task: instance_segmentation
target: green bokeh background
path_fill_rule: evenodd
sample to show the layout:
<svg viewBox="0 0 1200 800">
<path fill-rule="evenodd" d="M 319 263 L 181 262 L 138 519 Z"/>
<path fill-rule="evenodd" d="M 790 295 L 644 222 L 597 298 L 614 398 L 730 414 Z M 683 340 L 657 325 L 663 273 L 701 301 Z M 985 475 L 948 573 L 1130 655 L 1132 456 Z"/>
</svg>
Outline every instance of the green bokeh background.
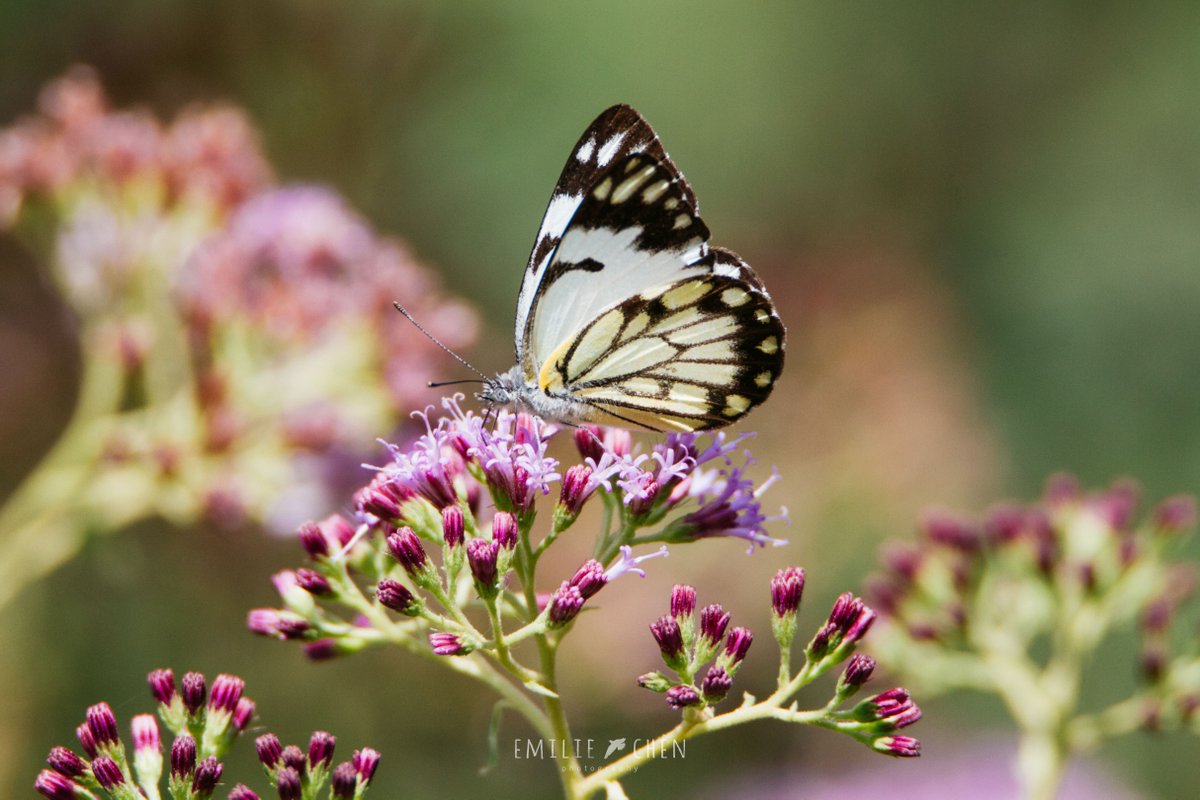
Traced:
<svg viewBox="0 0 1200 800">
<path fill-rule="evenodd" d="M 1004 467 L 987 490 L 1028 497 L 1051 470 L 1070 468 L 1091 484 L 1133 474 L 1151 497 L 1200 488 L 1200 102 L 1200 6 L 1194 3 L 716 3 L 261 2 L 7 0 L 0 7 L 0 123 L 32 110 L 39 86 L 75 62 L 97 66 L 117 105 L 142 104 L 168 115 L 190 101 L 223 99 L 242 105 L 259 126 L 280 179 L 331 183 L 380 229 L 404 238 L 482 311 L 494 335 L 472 355 L 491 369 L 502 365 L 519 274 L 554 178 L 582 126 L 610 102 L 631 102 L 651 120 L 696 189 L 716 238 L 760 266 L 795 334 L 787 303 L 821 254 L 856 248 L 895 253 L 952 300 L 951 337 Z M 294 546 L 251 533 L 180 532 L 147 523 L 129 534 L 100 542 L 0 613 L 0 673 L 16 677 L 0 694 L 0 797 L 24 797 L 48 746 L 67 740 L 87 704 L 106 698 L 123 718 L 149 708 L 141 675 L 159 665 L 242 673 L 266 723 L 291 740 L 320 725 L 337 732 L 345 750 L 369 743 L 385 752 L 377 797 L 554 797 L 556 784 L 546 764 L 505 759 L 499 771 L 480 779 L 489 698 L 472 687 L 388 652 L 313 667 L 292 650 L 244 634 L 245 609 L 271 602 L 268 574 L 298 559 Z M 0 404 L 0 492 L 10 490 L 54 439 L 72 405 L 76 361 L 69 320 L 25 254 L 0 240 L 0 353 L 23 381 Z M 723 778 L 759 772 L 904 771 L 909 765 L 858 753 L 850 741 L 764 726 L 696 743 L 686 763 L 651 766 L 629 782 L 631 796 L 697 796 Z M 1102 752 L 1109 770 L 1147 797 L 1200 795 L 1193 738 L 1134 736 Z M 832 544 L 729 563 L 730 582 L 759 581 L 790 560 L 827 575 L 811 590 L 814 604 L 859 581 L 873 559 L 852 535 L 853 550 Z M 588 736 L 645 735 L 669 724 L 667 714 L 628 690 L 607 708 L 585 676 L 574 687 Z M 937 743 L 1005 726 L 994 704 L 953 697 L 927 706 L 925 769 L 936 769 Z M 1114 647 L 1099 674 L 1101 695 L 1129 686 L 1133 669 L 1128 647 Z M 624 623 L 640 649 L 612 670 L 644 671 L 653 652 L 643 631 L 654 610 Z M 780 395 L 805 383 L 804 361 L 793 359 Z M 790 450 L 767 443 L 766 450 L 787 476 Z M 230 775 L 254 775 L 247 747 Z M 884 521 L 897 535 L 907 532 L 907 516 Z M 912 510 L 945 498 L 911 497 Z M 779 410 L 758 427 L 787 424 Z"/>
</svg>

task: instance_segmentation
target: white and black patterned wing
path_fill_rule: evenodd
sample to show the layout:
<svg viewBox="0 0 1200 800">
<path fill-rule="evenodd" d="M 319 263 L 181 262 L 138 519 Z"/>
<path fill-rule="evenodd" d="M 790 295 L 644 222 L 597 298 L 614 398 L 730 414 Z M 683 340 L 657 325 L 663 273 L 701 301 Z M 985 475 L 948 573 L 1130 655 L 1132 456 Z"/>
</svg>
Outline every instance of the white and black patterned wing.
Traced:
<svg viewBox="0 0 1200 800">
<path fill-rule="evenodd" d="M 652 128 L 638 112 L 626 105 L 615 105 L 600 114 L 585 131 L 571 152 L 551 197 L 528 262 L 518 300 L 516 318 L 516 338 L 518 362 L 522 361 L 527 328 L 535 297 L 543 283 L 554 252 L 587 192 L 599 182 L 600 175 L 613 164 L 634 153 L 645 153 L 659 160 L 672 175 L 683 201 L 695 212 L 699 209 L 694 194 L 684 178 L 671 163 Z"/>
<path fill-rule="evenodd" d="M 521 339 L 522 370 L 528 382 L 532 382 L 549 356 L 605 309 L 643 291 L 713 270 L 713 260 L 707 244 L 709 231 L 688 200 L 677 170 L 648 153 L 633 153 L 611 164 L 584 196 L 550 258 L 531 303 L 529 317 Z"/>
<path fill-rule="evenodd" d="M 714 272 L 686 278 L 631 296 L 591 320 L 543 364 L 538 377 L 539 388 L 551 397 L 568 397 L 596 409 L 595 421 L 638 426 L 654 430 L 703 430 L 724 426 L 740 418 L 767 398 L 783 368 L 785 331 L 770 298 L 748 265 L 730 251 L 714 250 Z"/>
</svg>

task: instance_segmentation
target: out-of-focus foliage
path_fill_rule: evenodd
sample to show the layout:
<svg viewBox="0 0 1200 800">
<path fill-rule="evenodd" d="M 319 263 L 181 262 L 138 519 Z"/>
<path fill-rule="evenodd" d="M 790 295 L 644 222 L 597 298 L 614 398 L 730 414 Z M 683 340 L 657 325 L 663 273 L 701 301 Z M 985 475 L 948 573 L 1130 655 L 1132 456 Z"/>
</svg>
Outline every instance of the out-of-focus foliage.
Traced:
<svg viewBox="0 0 1200 800">
<path fill-rule="evenodd" d="M 121 2 L 114 9 L 59 0 L 9 0 L 0 11 L 0 122 L 31 110 L 39 86 L 74 62 L 94 64 L 119 102 L 149 103 L 164 116 L 196 100 L 225 100 L 246 109 L 280 177 L 333 183 L 379 228 L 402 236 L 488 313 L 496 337 L 473 355 L 488 370 L 509 365 L 507 338 L 519 274 L 553 181 L 580 127 L 609 102 L 630 102 L 648 116 L 693 184 L 718 242 L 741 252 L 763 275 L 790 330 L 789 361 L 775 398 L 747 424 L 764 433 L 754 451 L 782 468 L 795 545 L 780 559 L 820 568 L 830 583 L 808 587 L 812 603 L 864 570 L 879 537 L 903 532 L 928 502 L 979 505 L 994 494 L 1029 495 L 1051 469 L 1069 468 L 1091 484 L 1131 473 L 1155 496 L 1200 485 L 1200 426 L 1196 422 L 1200 230 L 1200 115 L 1193 97 L 1200 68 L 1200 10 L 1193 3 L 843 4 L 796 3 L 749 10 L 716 3 L 521 4 L 406 2 Z M 150 526 L 87 554 L 0 617 L 0 671 L 10 688 L 0 716 L 0 795 L 27 793 L 29 767 L 73 720 L 69 714 L 153 664 L 170 662 L 237 671 L 264 688 L 257 699 L 274 721 L 290 719 L 297 739 L 318 719 L 385 752 L 379 795 L 400 772 L 456 796 L 528 797 L 545 779 L 545 764 L 508 760 L 484 782 L 473 775 L 484 758 L 482 698 L 448 683 L 443 691 L 414 693 L 410 688 L 438 678 L 374 655 L 310 669 L 240 631 L 244 608 L 270 600 L 270 542 L 203 531 L 171 539 Z M 74 332 L 23 251 L 0 241 L 3 489 L 10 489 L 57 435 L 73 402 Z M 767 731 L 743 740 L 745 751 L 694 749 L 683 785 L 677 770 L 647 768 L 629 785 L 633 796 L 680 795 L 735 769 L 750 773 L 790 760 L 803 776 L 821 764 L 795 740 Z M 634 688 L 622 682 L 653 652 L 617 653 L 596 625 L 595 652 L 578 652 L 568 680 L 586 682 L 597 703 L 583 725 L 597 740 L 648 731 Z M 1190 740 L 1133 738 L 1103 756 L 1135 786 L 1162 797 L 1197 791 L 1196 777 L 1182 771 Z M 995 707 L 927 706 L 925 770 L 939 747 L 936 719 L 948 744 L 1002 717 Z M 607 601 L 634 626 L 646 624 L 645 602 L 668 588 L 650 578 L 636 594 Z M 671 559 L 698 584 L 728 580 L 731 561 L 692 563 Z M 737 560 L 737 586 L 759 586 L 783 561 Z M 748 619 L 760 601 L 722 595 Z M 871 775 L 909 765 L 854 764 Z M 1105 676 L 1119 691 L 1130 675 Z"/>
</svg>

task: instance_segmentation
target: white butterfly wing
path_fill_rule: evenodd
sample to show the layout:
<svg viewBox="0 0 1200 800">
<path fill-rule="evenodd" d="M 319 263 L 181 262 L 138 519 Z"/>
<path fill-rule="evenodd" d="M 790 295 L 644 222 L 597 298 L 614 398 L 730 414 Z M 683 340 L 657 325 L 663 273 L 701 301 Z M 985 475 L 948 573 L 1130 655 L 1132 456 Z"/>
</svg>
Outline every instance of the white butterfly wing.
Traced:
<svg viewBox="0 0 1200 800">
<path fill-rule="evenodd" d="M 579 139 L 566 163 L 550 200 L 527 265 L 518 299 L 515 326 L 518 364 L 524 360 L 531 314 L 535 298 L 542 287 L 555 251 L 587 192 L 596 184 L 598 176 L 613 164 L 634 153 L 645 153 L 658 159 L 677 181 L 678 190 L 689 207 L 696 212 L 698 206 L 691 188 L 670 162 L 655 132 L 637 111 L 626 105 L 616 105 L 607 109 L 594 120 Z"/>
</svg>

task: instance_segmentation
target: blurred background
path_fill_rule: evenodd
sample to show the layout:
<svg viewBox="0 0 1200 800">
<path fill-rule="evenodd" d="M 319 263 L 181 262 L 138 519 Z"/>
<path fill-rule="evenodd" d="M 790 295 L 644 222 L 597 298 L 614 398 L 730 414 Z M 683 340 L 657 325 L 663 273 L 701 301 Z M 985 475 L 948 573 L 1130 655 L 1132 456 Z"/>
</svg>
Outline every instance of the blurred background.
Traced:
<svg viewBox="0 0 1200 800">
<path fill-rule="evenodd" d="M 647 737 L 669 726 L 672 714 L 631 682 L 658 658 L 644 626 L 660 612 L 672 582 L 686 580 L 765 635 L 767 577 L 792 562 L 809 570 L 806 625 L 815 626 L 838 591 L 860 588 L 883 538 L 910 535 L 917 513 L 930 504 L 980 510 L 995 499 L 1033 497 L 1050 471 L 1068 469 L 1094 485 L 1125 474 L 1140 480 L 1148 499 L 1200 488 L 1200 276 L 1200 103 L 1200 7 L 1193 3 L 852 4 L 778 3 L 749 11 L 719 3 L 495 3 L 128 0 L 117 5 L 47 0 L 9 0 L 0 6 L 0 126 L 35 112 L 41 87 L 78 63 L 94 67 L 115 108 L 143 107 L 165 121 L 195 103 L 225 102 L 243 109 L 279 182 L 330 186 L 378 231 L 398 239 L 481 317 L 482 335 L 467 355 L 488 373 L 509 367 L 512 314 L 522 269 L 555 178 L 580 131 L 606 105 L 626 101 L 646 115 L 695 189 L 716 242 L 742 253 L 769 286 L 789 331 L 787 367 L 771 401 L 741 427 L 759 432 L 754 454 L 783 475 L 766 499 L 790 508 L 789 546 L 744 557 L 739 543 L 715 541 L 676 552 L 580 623 L 564 674 L 580 737 Z M 148 518 L 119 536 L 96 540 L 0 611 L 0 797 L 26 797 L 46 750 L 69 739 L 87 704 L 107 699 L 122 719 L 151 708 L 143 674 L 158 666 L 242 674 L 265 724 L 295 742 L 319 726 L 338 734 L 342 752 L 368 744 L 384 752 L 375 797 L 431 797 L 554 798 L 558 783 L 549 764 L 502 757 L 500 768 L 481 778 L 490 698 L 473 686 L 391 651 L 310 665 L 296 648 L 252 637 L 243 629 L 246 609 L 274 602 L 269 575 L 301 560 L 294 542 L 250 525 L 171 524 Z M 956 695 L 925 706 L 920 763 L 894 762 L 821 731 L 760 726 L 688 743 L 686 763 L 651 764 L 627 784 L 632 797 L 817 797 L 832 782 L 842 797 L 904 794 L 905 781 L 1008 759 L 1013 739 L 998 704 Z M 61 434 L 77 398 L 80 354 L 74 317 L 48 279 L 38 253 L 10 236 L 0 240 L 0 494 L 11 494 Z M 1101 753 L 1105 770 L 1082 796 L 1190 797 L 1200 793 L 1192 739 L 1136 735 Z M 1109 687 L 1132 684 L 1133 646 L 1114 652 L 1094 678 Z M 740 685 L 764 688 L 774 668 L 752 656 Z M 257 775 L 247 744 L 228 775 Z M 432 369 L 449 380 L 462 372 L 449 358 Z M 528 733 L 511 721 L 500 739 Z"/>
</svg>

